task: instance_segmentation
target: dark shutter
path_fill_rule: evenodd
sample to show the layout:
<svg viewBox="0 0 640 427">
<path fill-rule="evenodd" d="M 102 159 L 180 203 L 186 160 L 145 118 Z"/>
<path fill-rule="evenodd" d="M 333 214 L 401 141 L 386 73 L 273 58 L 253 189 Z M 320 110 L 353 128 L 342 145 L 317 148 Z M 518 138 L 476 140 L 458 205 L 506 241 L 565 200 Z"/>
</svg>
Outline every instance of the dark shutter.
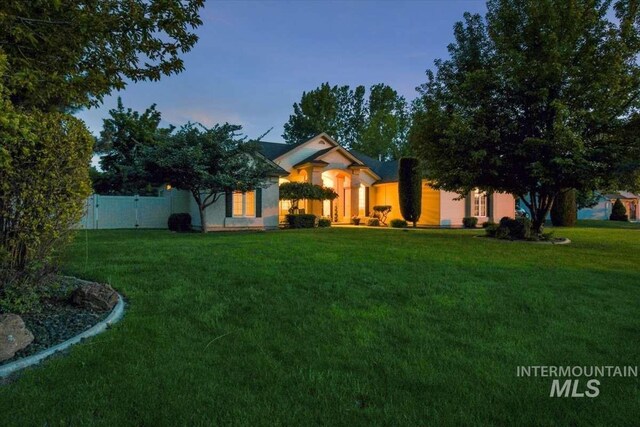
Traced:
<svg viewBox="0 0 640 427">
<path fill-rule="evenodd" d="M 471 205 L 473 192 L 468 192 L 465 198 L 465 217 L 469 217 L 472 216 L 472 207 Z"/>
<path fill-rule="evenodd" d="M 256 217 L 262 217 L 262 188 L 257 188 L 255 191 L 255 205 L 256 203 L 255 209 Z"/>
<path fill-rule="evenodd" d="M 365 210 L 364 214 L 365 216 L 369 216 L 370 191 L 370 187 L 365 187 Z"/>
<path fill-rule="evenodd" d="M 231 192 L 226 192 L 225 195 L 225 217 L 229 218 L 233 216 L 233 193 Z"/>
<path fill-rule="evenodd" d="M 487 194 L 487 216 L 489 219 L 489 220 L 493 221 L 493 195 L 494 194 L 491 193 Z"/>
</svg>

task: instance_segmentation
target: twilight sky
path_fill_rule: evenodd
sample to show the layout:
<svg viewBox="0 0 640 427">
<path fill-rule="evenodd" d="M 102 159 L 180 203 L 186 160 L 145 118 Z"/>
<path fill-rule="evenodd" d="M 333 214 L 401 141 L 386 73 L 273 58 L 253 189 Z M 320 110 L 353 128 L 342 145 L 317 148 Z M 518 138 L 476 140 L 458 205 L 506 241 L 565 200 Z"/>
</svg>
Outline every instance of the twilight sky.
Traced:
<svg viewBox="0 0 640 427">
<path fill-rule="evenodd" d="M 281 142 L 284 125 L 292 111 L 292 105 L 300 99 L 302 92 L 314 89 L 322 83 L 372 86 L 377 83 L 386 83 L 410 100 L 416 97 L 415 87 L 425 81 L 424 71 L 432 66 L 435 59 L 447 56 L 446 46 L 453 40 L 452 28 L 465 11 L 485 13 L 485 0 L 343 1 L 232 1 L 210 0 L 201 14 L 204 22 L 197 32 L 201 38 L 192 51 L 184 56 L 185 72 L 153 82 L 130 84 L 125 90 L 108 97 L 102 107 L 79 112 L 77 116 L 84 120 L 94 134 L 98 134 L 109 109 L 115 106 L 117 96 L 121 96 L 125 105 L 141 112 L 155 102 L 166 124 L 182 125 L 188 121 L 198 121 L 206 125 L 225 122 L 241 124 L 249 137 L 256 137 L 273 127 L 264 140 Z"/>
</svg>

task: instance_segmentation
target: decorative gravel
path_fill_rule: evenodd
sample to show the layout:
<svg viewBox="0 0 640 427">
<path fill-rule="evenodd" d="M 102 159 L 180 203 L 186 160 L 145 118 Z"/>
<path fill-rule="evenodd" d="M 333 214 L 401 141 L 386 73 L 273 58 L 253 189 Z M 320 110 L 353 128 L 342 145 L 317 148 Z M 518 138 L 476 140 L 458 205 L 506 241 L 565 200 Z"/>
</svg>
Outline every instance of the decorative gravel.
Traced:
<svg viewBox="0 0 640 427">
<path fill-rule="evenodd" d="M 66 277 L 61 280 L 60 289 L 56 291 L 56 296 L 43 302 L 40 313 L 24 314 L 20 315 L 28 328 L 34 336 L 34 340 L 30 345 L 16 353 L 13 358 L 3 361 L 0 365 L 12 362 L 39 352 L 69 339 L 90 328 L 108 316 L 110 312 L 96 312 L 71 305 L 69 296 L 74 289 L 86 282 L 79 281 Z"/>
</svg>

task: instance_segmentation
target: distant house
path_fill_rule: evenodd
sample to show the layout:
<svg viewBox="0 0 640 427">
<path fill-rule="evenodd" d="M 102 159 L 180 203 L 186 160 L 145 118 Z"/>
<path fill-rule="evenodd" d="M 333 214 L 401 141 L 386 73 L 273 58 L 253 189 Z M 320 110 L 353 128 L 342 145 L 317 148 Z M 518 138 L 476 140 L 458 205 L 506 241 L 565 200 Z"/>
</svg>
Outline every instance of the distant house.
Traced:
<svg viewBox="0 0 640 427">
<path fill-rule="evenodd" d="M 392 210 L 387 219 L 401 218 L 398 199 L 398 161 L 379 161 L 356 151 L 348 150 L 338 144 L 334 139 L 323 133 L 303 143 L 292 145 L 264 142 L 260 142 L 261 154 L 278 167 L 279 177 L 270 178 L 271 185 L 266 188 L 244 193 L 228 194 L 224 199 L 207 209 L 207 220 L 211 229 L 244 227 L 253 228 L 276 228 L 285 218 L 291 205 L 286 201 L 279 201 L 278 184 L 285 182 L 307 182 L 333 188 L 340 196 L 333 201 L 302 201 L 298 207 L 306 212 L 331 219 L 341 223 L 349 223 L 352 217 L 368 217 L 374 205 L 390 205 Z M 467 197 L 460 199 L 458 194 L 434 189 L 424 180 L 422 194 L 422 213 L 418 225 L 452 227 L 461 226 L 464 216 L 476 216 L 480 222 L 491 220 L 496 221 L 505 216 L 514 217 L 515 200 L 513 196 L 499 193 L 489 194 L 478 191 L 471 192 Z M 193 219 L 197 227 L 198 216 L 194 214 Z"/>
<path fill-rule="evenodd" d="M 622 192 L 617 192 L 602 194 L 599 195 L 597 204 L 590 208 L 583 208 L 578 211 L 578 219 L 587 219 L 608 220 L 611 213 L 612 207 L 616 200 L 616 199 L 620 199 L 626 209 L 630 221 L 637 221 L 638 219 L 640 204 L 640 196 L 629 192 L 620 191 Z"/>
</svg>

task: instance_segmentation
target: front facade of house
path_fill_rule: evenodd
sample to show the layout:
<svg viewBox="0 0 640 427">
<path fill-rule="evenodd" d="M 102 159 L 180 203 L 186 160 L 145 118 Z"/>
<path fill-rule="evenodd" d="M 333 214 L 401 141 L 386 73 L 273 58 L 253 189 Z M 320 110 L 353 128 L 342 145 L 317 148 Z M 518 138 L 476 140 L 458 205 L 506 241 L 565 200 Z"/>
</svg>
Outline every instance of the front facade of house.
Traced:
<svg viewBox="0 0 640 427">
<path fill-rule="evenodd" d="M 596 205 L 589 208 L 583 208 L 578 211 L 578 219 L 585 219 L 608 220 L 612 210 L 613 205 L 617 199 L 620 199 L 625 207 L 628 217 L 630 221 L 638 221 L 640 214 L 640 195 L 634 194 L 629 192 L 619 191 L 621 192 L 605 193 L 599 195 Z"/>
<path fill-rule="evenodd" d="M 275 165 L 277 171 L 269 180 L 269 185 L 265 188 L 250 192 L 229 194 L 206 210 L 208 227 L 213 230 L 223 228 L 277 228 L 291 207 L 287 201 L 279 201 L 278 185 L 285 182 L 307 182 L 332 188 L 340 196 L 333 201 L 301 201 L 299 207 L 307 213 L 329 218 L 336 223 L 349 223 L 352 217 L 368 217 L 375 205 L 388 205 L 392 207 L 388 219 L 402 218 L 399 207 L 398 186 L 398 161 L 381 162 L 358 152 L 347 150 L 326 134 L 321 134 L 301 144 L 291 145 L 261 142 L 261 154 Z M 422 201 L 422 213 L 418 224 L 428 226 L 457 227 L 462 225 L 462 219 L 466 216 L 477 216 L 479 223 L 490 220 L 496 221 L 505 216 L 513 217 L 515 204 L 514 196 L 496 193 L 489 195 L 479 192 L 473 192 L 461 200 L 458 194 L 434 189 L 423 180 Z M 194 225 L 199 226 L 197 208 L 192 201 L 191 209 Z"/>
</svg>

